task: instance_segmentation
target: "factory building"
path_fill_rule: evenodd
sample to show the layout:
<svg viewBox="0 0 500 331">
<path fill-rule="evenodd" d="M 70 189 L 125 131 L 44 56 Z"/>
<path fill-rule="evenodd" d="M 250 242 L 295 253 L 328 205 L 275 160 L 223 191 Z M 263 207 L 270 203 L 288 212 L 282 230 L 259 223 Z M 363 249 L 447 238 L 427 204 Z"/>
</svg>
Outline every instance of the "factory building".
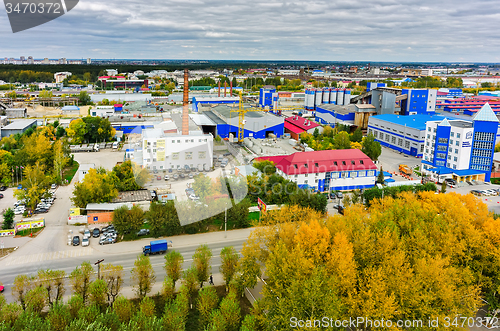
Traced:
<svg viewBox="0 0 500 331">
<path fill-rule="evenodd" d="M 192 120 L 199 126 L 203 128 L 203 132 L 218 135 L 223 138 L 238 137 L 239 117 L 237 111 L 226 105 L 202 105 L 199 109 L 198 113 L 203 116 L 192 117 Z M 245 114 L 244 131 L 244 137 L 250 137 L 262 139 L 274 135 L 280 138 L 284 132 L 284 118 L 268 112 L 262 111 L 250 111 Z"/>
<path fill-rule="evenodd" d="M 377 88 L 382 87 L 387 87 L 387 85 L 386 83 L 382 83 L 368 82 L 367 85 L 366 92 L 368 92 Z"/>
<path fill-rule="evenodd" d="M 275 163 L 277 173 L 286 179 L 293 181 L 301 188 L 309 188 L 321 192 L 336 190 L 348 190 L 369 188 L 374 187 L 375 183 L 377 168 L 370 158 L 358 149 L 352 149 L 348 150 L 331 150 L 304 152 L 299 152 L 289 155 L 261 157 L 254 159 L 257 161 L 268 160 Z"/>
<path fill-rule="evenodd" d="M 107 88 L 107 87 L 111 86 L 114 88 L 140 88 L 143 86 L 148 87 L 148 80 L 146 79 L 127 79 L 123 76 L 102 76 L 97 79 L 102 82 L 103 88 Z"/>
<path fill-rule="evenodd" d="M 259 97 L 259 106 L 263 108 L 267 108 L 265 107 L 272 108 L 273 106 L 273 102 L 276 97 L 276 99 L 278 98 L 278 94 L 276 93 L 276 89 L 273 87 L 262 87 L 264 88 L 260 88 Z"/>
<path fill-rule="evenodd" d="M 445 117 L 434 115 L 413 115 L 407 116 L 391 114 L 384 114 L 370 117 L 368 121 L 368 134 L 373 134 L 374 138 L 383 146 L 390 148 L 398 152 L 417 157 L 423 157 L 425 140 L 426 123 L 430 121 L 443 121 Z"/>
<path fill-rule="evenodd" d="M 229 104 L 237 106 L 240 100 L 239 97 L 201 97 L 197 96 L 199 97 L 193 97 L 192 100 L 192 109 L 194 112 L 198 112 L 199 110 L 200 105 L 210 105 L 225 104 Z"/>
<path fill-rule="evenodd" d="M 322 89 L 306 89 L 305 93 L 305 97 L 304 104 L 306 110 L 314 110 L 318 107 L 322 105 L 330 104 L 341 105 L 349 105 L 351 98 L 351 91 L 347 89 L 324 88 Z"/>
<path fill-rule="evenodd" d="M 308 119 L 298 116 L 293 116 L 285 119 L 284 125 L 285 133 L 289 133 L 292 139 L 299 140 L 302 133 L 305 132 L 312 134 L 318 129 L 318 133 L 322 133 L 324 128 L 320 125 Z"/>
<path fill-rule="evenodd" d="M 0 129 L 2 139 L 3 138 L 11 136 L 9 135 L 21 134 L 23 133 L 30 128 L 36 128 L 37 124 L 37 120 L 31 119 L 24 119 L 20 120 L 15 120 L 11 123 Z"/>
<path fill-rule="evenodd" d="M 145 129 L 142 133 L 142 152 L 134 154 L 134 158 L 142 157 L 141 164 L 148 169 L 157 170 L 181 170 L 186 167 L 199 169 L 198 171 L 210 169 L 213 165 L 213 136 L 209 134 L 204 134 L 200 132 L 191 132 L 187 135 L 172 133 L 165 134 L 161 129 L 155 128 L 153 129 Z"/>
<path fill-rule="evenodd" d="M 440 183 L 444 178 L 452 178 L 458 182 L 473 181 L 490 181 L 492 168 L 495 144 L 498 129 L 499 121 L 489 104 L 485 104 L 477 114 L 473 117 L 472 121 L 460 120 L 454 120 L 428 121 L 426 127 L 425 146 L 424 157 L 422 161 L 423 173 Z"/>
<path fill-rule="evenodd" d="M 431 89 L 402 89 L 402 95 L 407 95 L 407 99 L 401 100 L 401 115 L 427 114 L 433 114 L 435 113 L 437 94 L 437 90 Z"/>
</svg>

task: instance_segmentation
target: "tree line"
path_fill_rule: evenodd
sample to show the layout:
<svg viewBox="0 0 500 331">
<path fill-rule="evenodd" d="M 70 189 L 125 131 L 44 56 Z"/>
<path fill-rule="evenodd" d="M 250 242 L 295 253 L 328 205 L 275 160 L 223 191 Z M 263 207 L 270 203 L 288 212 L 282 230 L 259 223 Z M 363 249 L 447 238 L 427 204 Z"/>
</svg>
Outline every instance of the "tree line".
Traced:
<svg viewBox="0 0 500 331">
<path fill-rule="evenodd" d="M 185 270 L 182 269 L 184 258 L 180 253 L 174 250 L 165 255 L 164 269 L 165 273 L 160 292 L 153 296 L 149 296 L 156 281 L 156 276 L 148 256 L 138 256 L 130 273 L 130 281 L 136 295 L 136 299 L 127 299 L 122 294 L 125 275 L 123 267 L 119 265 L 103 264 L 97 278 L 93 266 L 88 262 L 84 262 L 67 275 L 61 270 L 40 270 L 34 276 L 20 275 L 15 278 L 11 293 L 17 302 L 6 303 L 4 296 L 0 294 L 0 330 L 35 330 L 39 331 L 88 330 L 124 331 L 161 329 L 166 330 L 247 330 L 257 330 L 256 320 L 242 309 L 243 288 L 246 284 L 241 275 L 244 267 L 239 264 L 239 256 L 233 247 L 224 247 L 221 252 L 221 264 L 219 268 L 224 281 L 224 289 L 218 292 L 214 286 L 204 286 L 211 276 L 211 261 L 213 253 L 206 245 L 201 245 L 196 250 L 192 258 L 192 266 Z M 64 298 L 68 285 L 72 294 L 66 302 Z"/>
</svg>

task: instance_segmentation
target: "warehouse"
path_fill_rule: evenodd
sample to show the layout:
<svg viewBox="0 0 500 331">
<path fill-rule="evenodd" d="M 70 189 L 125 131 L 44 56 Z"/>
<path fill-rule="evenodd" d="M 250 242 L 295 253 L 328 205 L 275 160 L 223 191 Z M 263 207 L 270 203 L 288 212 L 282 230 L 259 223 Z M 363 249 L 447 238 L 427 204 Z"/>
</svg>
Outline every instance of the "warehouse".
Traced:
<svg viewBox="0 0 500 331">
<path fill-rule="evenodd" d="M 1 129 L 1 136 L 2 138 L 7 137 L 11 136 L 9 135 L 22 134 L 23 133 L 30 128 L 35 128 L 37 124 L 37 120 L 33 120 L 25 119 L 21 120 L 16 120 L 14 121 L 10 124 L 2 128 Z"/>
<path fill-rule="evenodd" d="M 239 97 L 196 97 L 196 96 L 192 98 L 192 109 L 194 112 L 198 112 L 201 105 L 207 105 L 226 104 L 237 105 L 239 102 Z"/>
<path fill-rule="evenodd" d="M 370 116 L 368 123 L 368 134 L 372 134 L 381 145 L 392 149 L 398 152 L 417 157 L 422 157 L 424 150 L 426 123 L 429 121 L 443 121 L 444 117 L 436 115 L 412 115 L 408 116 L 389 114 Z"/>
<path fill-rule="evenodd" d="M 285 119 L 284 127 L 286 133 L 290 133 L 291 138 L 298 140 L 300 139 L 300 135 L 304 132 L 313 134 L 317 128 L 319 134 L 323 133 L 323 127 L 320 125 L 310 120 L 296 115 L 297 116 L 292 116 Z"/>
<path fill-rule="evenodd" d="M 252 137 L 262 139 L 274 135 L 280 138 L 284 132 L 284 118 L 268 112 L 258 111 L 249 111 L 245 113 L 244 133 L 244 137 Z M 234 137 L 238 137 L 238 131 L 239 119 L 237 110 L 226 105 L 216 105 L 214 106 L 204 105 L 199 108 L 199 112 L 211 121 L 215 127 L 216 134 L 223 138 L 229 138 L 230 133 Z M 205 119 L 196 121 L 204 126 L 209 127 L 209 122 Z M 204 128 L 204 132 L 213 132 L 211 131 L 206 131 Z"/>
<path fill-rule="evenodd" d="M 329 125 L 333 127 L 337 124 L 354 125 L 355 116 L 356 110 L 356 105 L 352 104 L 347 106 L 331 104 L 322 104 L 316 108 L 315 116 L 315 120 L 319 123 Z"/>
<path fill-rule="evenodd" d="M 286 179 L 294 182 L 301 188 L 309 188 L 321 192 L 335 190 L 345 190 L 362 189 L 374 187 L 376 178 L 377 168 L 370 158 L 358 149 L 351 149 L 347 150 L 331 150 L 304 152 L 299 152 L 289 155 L 261 157 L 255 159 L 255 161 L 269 160 L 276 164 L 277 173 Z"/>
</svg>

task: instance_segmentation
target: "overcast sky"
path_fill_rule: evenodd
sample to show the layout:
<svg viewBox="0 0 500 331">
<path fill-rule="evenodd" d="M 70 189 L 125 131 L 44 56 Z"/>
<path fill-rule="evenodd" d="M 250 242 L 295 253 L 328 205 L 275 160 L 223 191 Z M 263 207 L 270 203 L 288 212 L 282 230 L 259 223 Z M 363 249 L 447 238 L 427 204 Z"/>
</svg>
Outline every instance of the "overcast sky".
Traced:
<svg viewBox="0 0 500 331">
<path fill-rule="evenodd" d="M 13 34 L 5 10 L 0 10 L 0 57 L 14 57 L 27 56 L 56 58 L 179 59 L 238 60 L 318 60 L 345 61 L 500 62 L 500 0 L 373 0 L 369 1 L 355 0 L 305 1 L 243 0 L 81 0 L 77 6 L 65 15 L 43 25 Z"/>
</svg>

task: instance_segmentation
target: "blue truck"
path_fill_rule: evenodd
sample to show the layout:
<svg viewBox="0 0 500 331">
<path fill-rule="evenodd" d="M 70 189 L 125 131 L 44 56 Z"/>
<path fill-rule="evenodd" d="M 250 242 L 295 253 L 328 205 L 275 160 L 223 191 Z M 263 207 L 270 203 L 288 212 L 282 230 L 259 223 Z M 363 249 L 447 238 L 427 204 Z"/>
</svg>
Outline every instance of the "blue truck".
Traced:
<svg viewBox="0 0 500 331">
<path fill-rule="evenodd" d="M 166 253 L 168 249 L 169 241 L 165 240 L 158 240 L 154 241 L 151 241 L 149 245 L 143 247 L 143 253 L 145 256 L 155 254 L 161 254 Z"/>
</svg>

